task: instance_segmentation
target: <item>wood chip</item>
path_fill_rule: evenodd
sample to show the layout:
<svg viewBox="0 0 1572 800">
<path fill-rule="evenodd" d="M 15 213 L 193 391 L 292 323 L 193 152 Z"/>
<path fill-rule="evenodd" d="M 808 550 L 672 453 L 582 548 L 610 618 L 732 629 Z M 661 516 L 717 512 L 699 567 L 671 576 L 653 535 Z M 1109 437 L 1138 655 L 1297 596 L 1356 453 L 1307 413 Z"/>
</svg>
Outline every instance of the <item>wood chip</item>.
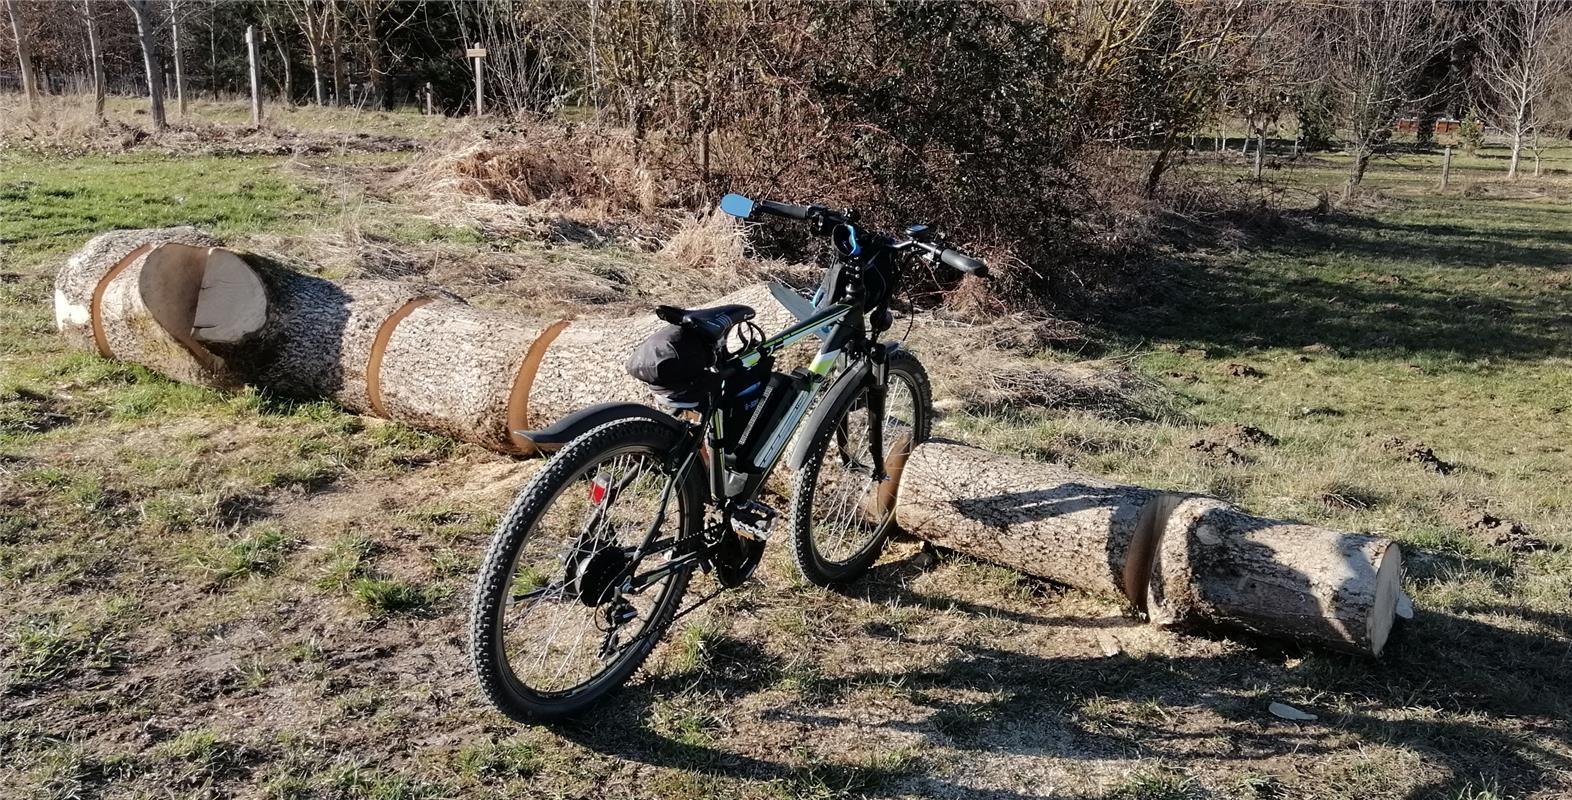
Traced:
<svg viewBox="0 0 1572 800">
<path fill-rule="evenodd" d="M 1395 612 L 1398 617 L 1405 619 L 1412 619 L 1414 615 L 1414 609 L 1411 598 L 1405 593 L 1399 593 L 1396 604 Z"/>
<path fill-rule="evenodd" d="M 1274 702 L 1269 705 L 1268 709 L 1271 714 L 1282 719 L 1293 721 L 1312 721 L 1318 719 L 1317 715 L 1305 712 L 1291 706 L 1282 703 Z"/>
</svg>

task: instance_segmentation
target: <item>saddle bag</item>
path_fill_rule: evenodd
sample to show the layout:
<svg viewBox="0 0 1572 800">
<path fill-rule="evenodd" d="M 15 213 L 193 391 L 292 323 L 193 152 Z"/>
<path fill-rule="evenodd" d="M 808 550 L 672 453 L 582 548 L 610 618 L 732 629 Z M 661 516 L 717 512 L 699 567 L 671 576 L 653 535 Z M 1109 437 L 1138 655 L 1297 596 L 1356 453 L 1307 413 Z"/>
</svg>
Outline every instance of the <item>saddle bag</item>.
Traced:
<svg viewBox="0 0 1572 800">
<path fill-rule="evenodd" d="M 715 364 L 717 343 L 715 339 L 701 332 L 682 326 L 668 324 L 644 340 L 629 357 L 625 368 L 631 376 L 649 385 L 673 403 L 687 403 L 697 401 L 702 395 L 701 377 Z"/>
</svg>

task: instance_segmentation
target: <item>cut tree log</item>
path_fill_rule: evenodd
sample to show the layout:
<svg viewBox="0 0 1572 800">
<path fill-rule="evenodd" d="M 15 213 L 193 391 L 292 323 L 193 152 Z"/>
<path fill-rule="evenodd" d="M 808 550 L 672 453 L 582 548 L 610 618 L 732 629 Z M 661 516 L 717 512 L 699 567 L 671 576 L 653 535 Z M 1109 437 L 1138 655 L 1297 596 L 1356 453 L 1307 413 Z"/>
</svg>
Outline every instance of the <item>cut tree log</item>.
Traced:
<svg viewBox="0 0 1572 800">
<path fill-rule="evenodd" d="M 932 543 L 1039 578 L 1130 601 L 1159 625 L 1220 627 L 1297 640 L 1378 657 L 1384 648 L 1401 594 L 1401 548 L 1387 539 L 1255 517 L 1216 499 L 1110 483 L 1057 466 L 995 454 L 953 442 L 936 440 L 918 445 L 904 464 L 896 494 L 896 521 L 910 533 Z"/>
<path fill-rule="evenodd" d="M 898 524 L 909 533 L 938 545 L 1037 577 L 1106 596 L 1125 597 L 1138 606 L 1144 598 L 1146 565 L 1163 492 L 1110 482 L 1055 465 L 1008 457 L 959 443 L 935 439 L 917 446 L 903 464 L 895 501 Z"/>
<path fill-rule="evenodd" d="M 221 245 L 219 241 L 193 227 L 112 231 L 93 238 L 68 260 L 57 274 L 54 299 L 56 326 L 69 342 L 82 349 L 99 352 L 106 357 L 112 356 L 98 343 L 103 334 L 97 329 L 98 307 L 107 284 L 129 265 L 134 258 L 154 246 L 166 242 L 208 247 Z"/>
<path fill-rule="evenodd" d="M 1153 623 L 1172 626 L 1211 625 L 1310 642 L 1379 657 L 1391 630 L 1401 589 L 1402 563 L 1400 547 L 1387 539 L 1255 517 L 1216 499 L 1189 496 L 1179 501 L 1166 519 L 1153 565 L 1146 606 Z"/>
<path fill-rule="evenodd" d="M 539 320 L 475 308 L 436 287 L 385 281 L 331 281 L 303 274 L 264 256 L 228 251 L 201 231 L 187 228 L 116 232 L 95 238 L 64 266 L 57 278 L 56 314 L 62 333 L 79 346 L 140 364 L 173 379 L 221 388 L 248 382 L 281 395 L 309 399 L 331 398 L 349 410 L 388 418 L 504 452 L 534 454 L 533 446 L 512 431 L 544 426 L 577 409 L 607 400 L 654 401 L 649 388 L 627 375 L 623 363 L 641 339 L 664 324 L 651 315 L 630 319 Z M 755 306 L 758 324 L 771 333 L 792 323 L 790 314 L 761 283 L 714 301 Z"/>
<path fill-rule="evenodd" d="M 101 354 L 142 365 L 178 381 L 220 388 L 236 387 L 243 382 L 220 357 L 197 340 L 196 320 L 204 304 L 204 277 L 212 248 L 166 242 L 140 251 L 101 288 L 94 319 L 97 343 Z M 260 330 L 266 308 L 252 308 L 246 316 L 227 320 L 224 334 L 235 343 Z"/>
<path fill-rule="evenodd" d="M 505 452 L 535 452 L 529 441 L 513 437 L 512 431 L 526 428 L 530 412 L 529 397 L 540 361 L 551 339 L 564 323 L 544 323 L 505 313 L 488 311 L 449 301 L 422 304 L 395 326 L 382 354 L 377 391 L 372 392 L 375 414 Z"/>
</svg>

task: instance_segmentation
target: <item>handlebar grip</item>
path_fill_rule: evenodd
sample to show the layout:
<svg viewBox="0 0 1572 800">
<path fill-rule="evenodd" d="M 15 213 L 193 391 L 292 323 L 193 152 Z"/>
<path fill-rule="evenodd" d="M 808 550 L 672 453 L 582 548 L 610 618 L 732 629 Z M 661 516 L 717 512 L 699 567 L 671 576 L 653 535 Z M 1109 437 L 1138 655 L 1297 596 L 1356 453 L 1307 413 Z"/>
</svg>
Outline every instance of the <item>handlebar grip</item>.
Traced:
<svg viewBox="0 0 1572 800">
<path fill-rule="evenodd" d="M 807 219 L 810 211 L 809 207 L 773 201 L 762 200 L 757 202 L 757 206 L 761 211 L 783 217 L 800 220 Z"/>
<path fill-rule="evenodd" d="M 968 256 L 961 252 L 953 249 L 945 249 L 939 259 L 945 264 L 960 271 L 980 277 L 985 277 L 989 274 L 986 263 Z"/>
</svg>

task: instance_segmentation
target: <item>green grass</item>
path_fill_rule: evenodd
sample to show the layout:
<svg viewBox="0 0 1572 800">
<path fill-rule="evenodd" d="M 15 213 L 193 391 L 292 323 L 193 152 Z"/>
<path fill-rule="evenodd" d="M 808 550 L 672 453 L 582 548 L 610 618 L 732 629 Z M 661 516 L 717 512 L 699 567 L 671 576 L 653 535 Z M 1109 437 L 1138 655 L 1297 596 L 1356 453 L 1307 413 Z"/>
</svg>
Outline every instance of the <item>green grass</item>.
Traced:
<svg viewBox="0 0 1572 800">
<path fill-rule="evenodd" d="M 67 159 L 0 154 L 0 241 L 10 249 L 10 258 L 26 262 L 67 254 L 92 235 L 110 229 L 196 225 L 222 238 L 259 231 L 286 232 L 321 217 L 330 207 L 322 192 L 286 175 L 278 157 L 244 158 L 135 154 Z"/>
</svg>

